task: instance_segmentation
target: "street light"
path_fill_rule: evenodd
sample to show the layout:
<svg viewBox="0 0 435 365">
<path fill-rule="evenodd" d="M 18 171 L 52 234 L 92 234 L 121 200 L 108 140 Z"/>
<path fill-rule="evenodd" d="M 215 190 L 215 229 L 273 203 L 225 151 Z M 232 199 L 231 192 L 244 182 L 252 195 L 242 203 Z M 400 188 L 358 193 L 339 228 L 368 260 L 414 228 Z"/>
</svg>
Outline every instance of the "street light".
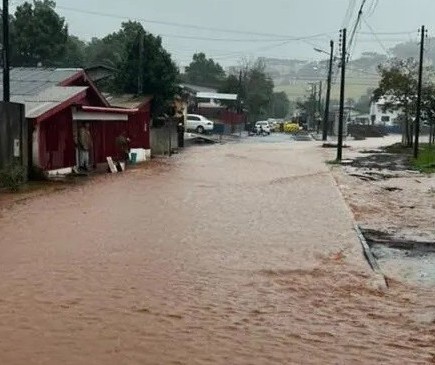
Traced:
<svg viewBox="0 0 435 365">
<path fill-rule="evenodd" d="M 327 54 L 330 56 L 329 67 L 327 82 L 327 90 L 325 104 L 325 113 L 323 123 L 322 140 L 324 141 L 328 140 L 327 139 L 328 126 L 329 116 L 330 96 L 331 92 L 332 75 L 332 71 L 334 56 L 333 57 L 334 50 L 334 43 L 331 39 L 330 44 L 330 53 L 318 48 L 314 48 L 315 52 Z"/>
</svg>

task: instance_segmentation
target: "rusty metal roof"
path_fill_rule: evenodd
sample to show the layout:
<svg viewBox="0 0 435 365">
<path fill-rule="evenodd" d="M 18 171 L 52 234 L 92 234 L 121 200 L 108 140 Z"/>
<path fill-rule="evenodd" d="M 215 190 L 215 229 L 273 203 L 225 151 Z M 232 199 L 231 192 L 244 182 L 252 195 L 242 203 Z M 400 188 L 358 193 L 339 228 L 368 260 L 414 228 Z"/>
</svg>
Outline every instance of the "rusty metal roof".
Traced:
<svg viewBox="0 0 435 365">
<path fill-rule="evenodd" d="M 129 109 L 134 109 L 146 104 L 150 102 L 153 98 L 152 96 L 138 96 L 129 94 L 125 94 L 123 95 L 107 96 L 107 99 L 109 103 L 112 107 L 124 108 Z"/>
</svg>

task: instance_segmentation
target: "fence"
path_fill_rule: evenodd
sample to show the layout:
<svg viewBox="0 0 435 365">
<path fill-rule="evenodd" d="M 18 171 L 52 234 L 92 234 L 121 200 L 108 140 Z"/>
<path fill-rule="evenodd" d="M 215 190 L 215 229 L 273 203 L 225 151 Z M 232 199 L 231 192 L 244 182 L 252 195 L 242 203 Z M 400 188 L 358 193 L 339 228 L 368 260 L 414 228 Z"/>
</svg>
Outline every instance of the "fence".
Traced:
<svg viewBox="0 0 435 365">
<path fill-rule="evenodd" d="M 200 114 L 215 122 L 215 126 L 214 133 L 219 134 L 223 134 L 227 135 L 232 134 L 238 134 L 245 130 L 246 122 L 246 115 L 243 113 L 238 113 L 234 111 L 221 108 L 212 108 L 202 107 L 198 109 L 198 114 Z"/>
<path fill-rule="evenodd" d="M 161 155 L 170 155 L 171 151 L 180 147 L 179 145 L 177 124 L 175 120 L 161 118 L 155 120 L 153 125 L 150 130 L 150 140 L 151 154 L 152 156 Z"/>
</svg>

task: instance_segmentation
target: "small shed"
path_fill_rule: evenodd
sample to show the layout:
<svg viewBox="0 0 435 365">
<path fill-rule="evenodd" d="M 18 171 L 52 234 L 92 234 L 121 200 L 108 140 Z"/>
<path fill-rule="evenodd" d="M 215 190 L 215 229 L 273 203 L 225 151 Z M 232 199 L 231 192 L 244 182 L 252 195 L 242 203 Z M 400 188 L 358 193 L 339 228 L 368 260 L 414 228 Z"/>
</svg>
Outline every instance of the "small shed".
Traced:
<svg viewBox="0 0 435 365">
<path fill-rule="evenodd" d="M 151 105 L 153 97 L 149 96 L 121 95 L 111 96 L 107 98 L 112 108 L 127 112 L 128 120 L 126 132 L 131 141 L 130 143 L 131 153 L 135 153 L 137 157 L 136 160 L 140 162 L 151 159 L 150 131 L 151 117 Z"/>
</svg>

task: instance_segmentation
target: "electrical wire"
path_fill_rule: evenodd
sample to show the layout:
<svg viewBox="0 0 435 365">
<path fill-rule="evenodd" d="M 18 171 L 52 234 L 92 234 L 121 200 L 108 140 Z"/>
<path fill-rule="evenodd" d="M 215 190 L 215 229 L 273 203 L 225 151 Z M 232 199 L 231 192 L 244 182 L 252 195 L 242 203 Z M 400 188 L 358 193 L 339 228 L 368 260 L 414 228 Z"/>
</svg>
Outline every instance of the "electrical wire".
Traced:
<svg viewBox="0 0 435 365">
<path fill-rule="evenodd" d="M 360 24 L 362 13 L 363 15 L 363 9 L 367 2 L 367 0 L 362 0 L 361 6 L 360 6 L 355 24 L 351 33 L 347 47 L 347 48 L 349 51 L 349 57 L 347 57 L 347 61 L 349 61 L 350 57 L 350 50 L 351 50 L 354 43 L 358 28 Z"/>
<path fill-rule="evenodd" d="M 376 35 L 406 35 L 415 34 L 415 31 L 399 31 L 395 32 L 375 32 Z M 357 32 L 362 35 L 371 35 L 374 33 L 370 32 L 366 32 L 361 31 Z"/>
<path fill-rule="evenodd" d="M 390 59 L 391 53 L 391 52 L 387 49 L 383 43 L 376 34 L 374 30 L 365 18 L 366 17 L 362 17 L 362 20 L 371 32 L 376 41 L 377 41 L 383 50 L 387 55 Z"/>
<path fill-rule="evenodd" d="M 122 15 L 107 13 L 96 11 L 87 10 L 64 6 L 57 6 L 58 9 L 85 14 L 124 20 L 130 19 L 145 23 L 162 25 L 190 29 L 217 32 L 249 35 L 276 38 L 275 40 L 283 40 L 295 41 L 316 38 L 320 36 L 329 35 L 334 32 L 327 32 L 303 36 L 294 36 L 278 34 L 246 31 L 213 27 L 207 27 L 181 23 L 155 20 L 138 17 L 130 17 Z"/>
<path fill-rule="evenodd" d="M 349 24 L 350 21 L 352 17 L 352 14 L 355 9 L 356 4 L 356 0 L 350 0 L 349 3 L 348 7 L 346 11 L 345 16 L 342 23 L 342 28 L 346 28 Z"/>
<path fill-rule="evenodd" d="M 369 12 L 368 11 L 367 17 L 368 17 L 372 16 L 375 12 L 379 4 L 379 0 L 373 0 L 372 6 Z"/>
</svg>

